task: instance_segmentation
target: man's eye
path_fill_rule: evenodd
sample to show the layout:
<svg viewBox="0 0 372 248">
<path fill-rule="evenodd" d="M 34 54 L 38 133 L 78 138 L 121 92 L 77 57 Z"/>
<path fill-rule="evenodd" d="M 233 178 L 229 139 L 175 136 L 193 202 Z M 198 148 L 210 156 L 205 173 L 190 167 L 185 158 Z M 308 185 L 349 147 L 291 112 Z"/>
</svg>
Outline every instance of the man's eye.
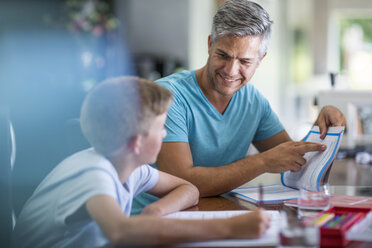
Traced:
<svg viewBox="0 0 372 248">
<path fill-rule="evenodd" d="M 251 65 L 251 62 L 246 60 L 242 60 L 239 62 L 243 65 Z"/>
<path fill-rule="evenodd" d="M 219 57 L 225 59 L 229 57 L 225 54 L 218 54 Z"/>
</svg>

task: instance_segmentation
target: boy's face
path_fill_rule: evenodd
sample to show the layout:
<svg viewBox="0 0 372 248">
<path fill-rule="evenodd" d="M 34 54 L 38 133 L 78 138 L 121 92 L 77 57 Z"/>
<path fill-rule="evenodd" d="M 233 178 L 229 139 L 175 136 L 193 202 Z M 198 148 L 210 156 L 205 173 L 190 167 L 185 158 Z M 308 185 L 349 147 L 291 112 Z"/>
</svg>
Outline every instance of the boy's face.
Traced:
<svg viewBox="0 0 372 248">
<path fill-rule="evenodd" d="M 165 122 L 167 115 L 168 114 L 164 113 L 154 118 L 154 119 L 150 127 L 146 136 L 142 136 L 140 155 L 142 159 L 143 163 L 147 163 L 150 164 L 155 163 L 162 144 L 162 141 L 165 137 L 167 133 L 164 127 Z"/>
</svg>

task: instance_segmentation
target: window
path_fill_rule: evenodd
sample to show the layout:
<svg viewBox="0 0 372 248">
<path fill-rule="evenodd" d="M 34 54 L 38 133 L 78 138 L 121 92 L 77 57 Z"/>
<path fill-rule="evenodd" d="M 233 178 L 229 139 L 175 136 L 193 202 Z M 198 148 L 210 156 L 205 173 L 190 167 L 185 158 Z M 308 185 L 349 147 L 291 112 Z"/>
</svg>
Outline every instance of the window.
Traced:
<svg viewBox="0 0 372 248">
<path fill-rule="evenodd" d="M 372 17 L 371 19 L 372 13 L 370 13 L 369 17 L 363 18 L 362 14 L 357 15 L 360 17 L 350 17 L 345 15 L 340 18 L 340 70 L 346 73 L 348 77 L 349 87 L 353 89 L 363 90 L 368 89 L 372 89 Z"/>
</svg>

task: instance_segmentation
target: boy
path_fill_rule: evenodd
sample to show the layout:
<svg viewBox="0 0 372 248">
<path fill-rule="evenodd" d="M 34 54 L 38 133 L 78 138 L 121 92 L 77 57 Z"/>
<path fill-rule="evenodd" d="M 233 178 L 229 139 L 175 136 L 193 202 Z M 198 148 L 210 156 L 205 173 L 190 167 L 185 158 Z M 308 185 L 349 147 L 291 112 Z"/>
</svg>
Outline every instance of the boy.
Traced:
<svg viewBox="0 0 372 248">
<path fill-rule="evenodd" d="M 261 236 L 269 226 L 269 216 L 260 210 L 241 216 L 228 219 L 202 220 L 178 220 L 158 217 L 166 214 L 193 206 L 198 202 L 199 193 L 195 186 L 184 180 L 151 168 L 147 163 L 154 163 L 161 146 L 162 140 L 166 135 L 164 125 L 167 110 L 172 99 L 171 92 L 150 81 L 133 77 L 121 77 L 108 80 L 100 84 L 88 94 L 83 104 L 80 118 L 82 130 L 92 148 L 77 153 L 62 161 L 40 184 L 22 210 L 16 224 L 13 240 L 13 247 L 95 247 L 110 244 L 139 245 L 150 245 L 227 238 L 251 238 Z M 133 197 L 142 192 L 147 192 L 163 198 L 145 207 L 140 216 L 129 218 Z"/>
</svg>

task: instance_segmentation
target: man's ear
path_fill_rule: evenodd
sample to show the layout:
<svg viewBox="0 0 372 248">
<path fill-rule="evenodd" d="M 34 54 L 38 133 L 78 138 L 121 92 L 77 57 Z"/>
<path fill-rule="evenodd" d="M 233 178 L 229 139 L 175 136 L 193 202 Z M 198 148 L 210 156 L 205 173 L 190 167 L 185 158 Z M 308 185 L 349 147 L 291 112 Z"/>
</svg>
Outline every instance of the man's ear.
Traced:
<svg viewBox="0 0 372 248">
<path fill-rule="evenodd" d="M 265 52 L 263 56 L 262 56 L 258 62 L 258 66 L 262 61 L 265 56 L 266 56 L 267 52 Z"/>
<path fill-rule="evenodd" d="M 138 155 L 140 154 L 142 139 L 142 136 L 138 135 L 137 135 L 130 141 L 129 146 L 128 144 L 130 150 L 133 154 Z"/>
<path fill-rule="evenodd" d="M 212 44 L 211 35 L 209 35 L 208 38 L 208 54 L 211 55 L 212 49 Z"/>
</svg>

